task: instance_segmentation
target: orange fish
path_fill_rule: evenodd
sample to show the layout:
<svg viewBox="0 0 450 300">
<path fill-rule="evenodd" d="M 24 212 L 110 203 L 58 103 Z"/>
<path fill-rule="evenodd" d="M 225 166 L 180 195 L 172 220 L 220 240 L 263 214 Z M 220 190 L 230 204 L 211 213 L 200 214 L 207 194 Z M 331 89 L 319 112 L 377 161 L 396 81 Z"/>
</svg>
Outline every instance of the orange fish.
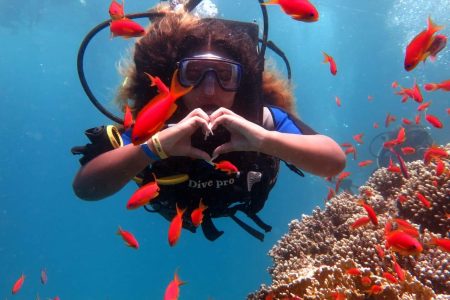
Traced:
<svg viewBox="0 0 450 300">
<path fill-rule="evenodd" d="M 377 216 L 372 206 L 364 202 L 364 200 L 359 200 L 358 203 L 359 204 L 363 206 L 363 207 L 366 211 L 372 223 L 376 226 L 378 225 L 378 221 Z"/>
<path fill-rule="evenodd" d="M 395 121 L 396 119 L 396 117 L 395 116 L 390 114 L 391 113 L 387 113 L 387 115 L 385 121 L 385 127 L 387 128 L 390 124 L 390 123 Z"/>
<path fill-rule="evenodd" d="M 350 226 L 351 229 L 356 229 L 360 227 L 365 225 L 370 222 L 370 218 L 366 216 L 359 218 L 353 222 Z"/>
<path fill-rule="evenodd" d="M 365 286 L 369 286 L 372 282 L 372 281 L 369 276 L 363 276 L 361 279 L 361 284 Z"/>
<path fill-rule="evenodd" d="M 373 163 L 373 161 L 371 160 L 365 160 L 360 162 L 359 161 L 358 166 L 363 167 L 367 166 Z"/>
<path fill-rule="evenodd" d="M 292 17 L 294 20 L 306 22 L 316 22 L 319 18 L 319 14 L 317 10 L 313 4 L 307 0 L 269 0 L 261 5 L 266 5 L 279 4 L 283 12 Z"/>
<path fill-rule="evenodd" d="M 429 164 L 432 159 L 436 159 L 447 158 L 449 157 L 449 155 L 445 149 L 440 147 L 436 145 L 431 145 L 424 153 L 424 164 L 427 165 Z"/>
<path fill-rule="evenodd" d="M 119 226 L 117 233 L 119 235 L 120 235 L 126 244 L 128 246 L 132 248 L 137 249 L 139 248 L 139 244 L 137 240 L 132 233 L 124 230 Z"/>
<path fill-rule="evenodd" d="M 357 134 L 353 136 L 353 138 L 357 143 L 362 144 L 363 144 L 362 138 L 364 134 L 362 133 L 358 134 Z"/>
<path fill-rule="evenodd" d="M 130 109 L 128 105 L 126 105 L 125 108 L 124 119 L 123 126 L 125 130 L 129 129 L 133 123 L 133 117 Z"/>
<path fill-rule="evenodd" d="M 423 251 L 423 247 L 417 239 L 402 231 L 398 230 L 393 230 L 395 231 L 390 232 L 386 237 L 385 245 L 386 249 L 392 248 L 393 251 L 398 253 L 403 256 L 419 254 Z"/>
<path fill-rule="evenodd" d="M 386 279 L 391 283 L 396 283 L 398 282 L 394 275 L 390 274 L 392 273 L 387 272 L 383 272 L 382 276 Z"/>
<path fill-rule="evenodd" d="M 425 118 L 430 124 L 436 128 L 443 128 L 443 124 L 442 123 L 439 119 L 439 118 L 435 116 L 430 114 L 426 114 Z"/>
<path fill-rule="evenodd" d="M 335 96 L 335 101 L 337 106 L 340 107 L 341 107 L 341 101 L 339 97 L 337 96 Z"/>
<path fill-rule="evenodd" d="M 394 218 L 394 220 L 396 223 L 398 227 L 398 230 L 400 230 L 414 237 L 418 238 L 419 236 L 419 231 L 411 224 L 407 221 L 403 219 L 399 218 Z"/>
<path fill-rule="evenodd" d="M 126 205 L 127 209 L 135 209 L 147 204 L 153 199 L 157 197 L 159 194 L 160 189 L 155 179 L 155 181 L 148 183 L 141 187 L 135 192 L 133 194 L 130 198 Z"/>
<path fill-rule="evenodd" d="M 406 125 L 409 125 L 413 123 L 408 119 L 406 118 L 402 118 L 402 123 Z"/>
<path fill-rule="evenodd" d="M 48 279 L 46 270 L 44 269 L 42 269 L 41 272 L 41 277 L 40 275 L 41 282 L 44 286 L 46 284 Z"/>
<path fill-rule="evenodd" d="M 434 91 L 438 89 L 441 89 L 445 91 L 450 91 L 450 79 L 448 80 L 446 80 L 439 83 L 428 83 L 424 85 L 425 90 L 430 91 Z"/>
<path fill-rule="evenodd" d="M 164 300 L 177 300 L 179 296 L 179 287 L 187 282 L 183 282 L 178 276 L 177 272 L 175 272 L 174 277 L 174 279 L 170 282 L 166 288 L 164 296 Z"/>
<path fill-rule="evenodd" d="M 416 192 L 416 196 L 420 201 L 422 204 L 428 208 L 432 207 L 431 206 L 431 202 L 423 195 L 419 192 Z"/>
<path fill-rule="evenodd" d="M 393 261 L 394 269 L 400 281 L 404 281 L 405 279 L 405 273 L 403 269 L 401 267 L 397 262 L 394 254 L 392 257 Z"/>
<path fill-rule="evenodd" d="M 423 111 L 425 110 L 430 106 L 431 102 L 430 100 L 429 102 L 425 102 L 418 106 L 417 110 L 419 111 Z"/>
<path fill-rule="evenodd" d="M 203 219 L 203 211 L 208 208 L 206 207 L 208 206 L 204 205 L 202 199 L 200 199 L 199 203 L 199 207 L 193 210 L 191 214 L 191 218 L 192 224 L 196 227 L 197 227 L 202 223 Z"/>
<path fill-rule="evenodd" d="M 450 252 L 450 239 L 448 238 L 437 238 L 433 236 L 432 235 L 431 241 L 428 243 L 431 245 L 435 245 L 437 246 L 444 251 L 449 252 Z"/>
<path fill-rule="evenodd" d="M 225 172 L 229 175 L 234 173 L 238 173 L 239 171 L 236 166 L 231 163 L 231 162 L 224 160 L 214 164 L 215 168 L 221 171 Z"/>
<path fill-rule="evenodd" d="M 415 153 L 416 152 L 415 148 L 411 147 L 412 146 L 408 146 L 406 147 L 402 147 L 401 150 L 404 155 L 410 155 Z"/>
<path fill-rule="evenodd" d="M 349 268 L 351 269 L 347 269 L 346 272 L 348 274 L 353 276 L 357 276 L 362 274 L 360 270 L 357 268 Z"/>
<path fill-rule="evenodd" d="M 408 45 L 406 49 L 406 53 L 404 63 L 404 67 L 406 71 L 410 71 L 414 69 L 420 61 L 425 61 L 430 54 L 428 51 L 429 47 L 432 45 L 434 37 L 433 36 L 436 32 L 442 29 L 443 27 L 435 25 L 429 16 L 428 21 L 428 27 L 416 36 L 414 38 Z"/>
<path fill-rule="evenodd" d="M 111 34 L 113 38 L 119 36 L 124 38 L 139 37 L 144 35 L 145 33 L 145 29 L 138 23 L 130 19 L 126 18 L 121 18 L 123 19 L 112 20 L 110 23 L 110 28 Z"/>
<path fill-rule="evenodd" d="M 180 209 L 176 203 L 176 209 L 177 213 L 176 214 L 172 220 L 169 227 L 168 236 L 169 246 L 174 246 L 177 242 L 181 234 L 182 229 L 183 215 L 186 209 Z"/>
<path fill-rule="evenodd" d="M 117 20 L 121 19 L 125 17 L 123 3 L 123 1 L 122 0 L 122 4 L 118 3 L 116 0 L 112 0 L 112 1 L 109 8 L 109 12 L 111 19 L 116 20 Z"/>
<path fill-rule="evenodd" d="M 12 288 L 12 294 L 16 294 L 21 288 L 24 282 L 25 278 L 26 277 L 22 274 L 19 278 L 14 284 Z"/>
<path fill-rule="evenodd" d="M 433 63 L 436 59 L 436 57 L 439 52 L 444 49 L 447 43 L 447 37 L 444 35 L 436 35 L 433 40 L 432 44 L 430 46 L 427 50 L 429 53 L 430 59 Z"/>
<path fill-rule="evenodd" d="M 330 71 L 332 75 L 336 75 L 337 73 L 337 66 L 333 57 L 324 52 L 323 51 L 324 59 L 323 63 L 329 63 L 330 65 Z"/>
<path fill-rule="evenodd" d="M 191 87 L 186 88 L 180 85 L 177 75 L 178 71 L 176 70 L 172 76 L 171 87 L 169 91 L 168 87 L 157 77 L 154 77 L 146 73 L 151 81 L 151 86 L 156 86 L 158 88 L 159 94 L 147 103 L 138 114 L 136 118 L 132 133 L 132 140 L 133 144 L 137 145 L 148 140 L 149 138 L 163 127 L 165 122 L 170 118 L 177 109 L 176 100 L 189 92 L 193 88 Z"/>
<path fill-rule="evenodd" d="M 421 117 L 420 114 L 417 114 L 415 117 L 415 123 L 417 126 L 420 122 Z"/>
</svg>

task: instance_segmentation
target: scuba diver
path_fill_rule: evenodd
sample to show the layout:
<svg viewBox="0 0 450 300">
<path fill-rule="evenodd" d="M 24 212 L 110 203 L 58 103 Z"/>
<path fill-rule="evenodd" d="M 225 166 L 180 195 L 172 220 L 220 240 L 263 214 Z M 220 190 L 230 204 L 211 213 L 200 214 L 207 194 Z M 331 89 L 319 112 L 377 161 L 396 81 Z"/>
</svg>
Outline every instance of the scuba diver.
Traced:
<svg viewBox="0 0 450 300">
<path fill-rule="evenodd" d="M 404 161 L 409 162 L 418 160 L 422 160 L 425 152 L 434 142 L 429 132 L 426 128 L 420 125 L 411 124 L 412 125 L 403 126 L 405 129 L 406 140 L 403 144 L 394 146 L 393 148 L 397 153 L 401 154 Z M 377 160 L 377 164 L 378 168 L 385 167 L 389 167 L 389 160 L 397 161 L 394 154 L 387 148 L 382 146 L 384 142 L 395 139 L 398 133 L 398 128 L 394 129 L 395 130 L 380 133 L 373 138 L 369 146 L 369 151 Z M 401 149 L 405 147 L 411 147 L 415 149 L 415 152 L 404 156 Z M 374 147 L 380 140 L 381 144 L 377 153 L 374 152 Z"/>
<path fill-rule="evenodd" d="M 223 232 L 215 228 L 212 218 L 229 217 L 254 237 L 263 240 L 264 234 L 236 217 L 236 211 L 243 212 L 257 225 L 267 233 L 272 229 L 256 215 L 262 209 L 277 178 L 280 160 L 284 161 L 291 169 L 303 175 L 300 169 L 318 176 L 334 176 L 345 168 L 345 155 L 339 145 L 330 137 L 317 133 L 297 117 L 294 107 L 294 98 L 287 82 L 276 71 L 264 70 L 264 54 L 258 44 L 258 24 L 211 18 L 198 18 L 182 10 L 173 11 L 161 3 L 153 12 L 162 13 L 152 17 L 151 24 L 143 37 L 137 40 L 134 46 L 133 57 L 127 67 L 123 68 L 124 82 L 119 88 L 117 100 L 123 111 L 128 104 L 135 118 L 158 92 L 156 87 L 152 86 L 148 74 L 158 77 L 169 87 L 174 73 L 175 86 L 193 89 L 176 101 L 178 108 L 158 132 L 138 145 L 132 142 L 132 129 L 126 129 L 119 125 L 93 128 L 85 131 L 91 142 L 85 146 L 72 148 L 73 154 L 82 154 L 81 167 L 73 180 L 73 190 L 78 197 L 85 200 L 99 200 L 113 195 L 134 179 L 140 187 L 153 181 L 159 182 L 159 195 L 144 206 L 146 210 L 159 213 L 168 220 L 172 220 L 180 207 L 185 210 L 182 223 L 184 228 L 194 232 L 197 228 L 190 219 L 191 212 L 202 202 L 205 207 L 201 229 L 208 240 L 216 240 Z M 225 172 L 216 166 L 225 160 L 237 168 L 238 172 Z"/>
</svg>

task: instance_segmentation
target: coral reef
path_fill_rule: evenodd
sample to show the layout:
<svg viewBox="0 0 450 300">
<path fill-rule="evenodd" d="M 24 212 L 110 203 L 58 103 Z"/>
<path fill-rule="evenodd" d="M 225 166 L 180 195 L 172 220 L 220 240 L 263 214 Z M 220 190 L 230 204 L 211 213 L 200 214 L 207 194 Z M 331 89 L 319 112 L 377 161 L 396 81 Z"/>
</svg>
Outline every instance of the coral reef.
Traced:
<svg viewBox="0 0 450 300">
<path fill-rule="evenodd" d="M 249 295 L 247 299 L 450 299 L 450 255 L 445 250 L 430 243 L 432 238 L 446 238 L 450 228 L 450 165 L 447 157 L 441 160 L 445 166 L 445 170 L 441 175 L 437 174 L 437 160 L 427 163 L 416 161 L 407 164 L 409 178 L 405 178 L 401 173 L 390 172 L 385 168 L 378 169 L 359 190 L 359 196 L 343 192 L 328 201 L 324 210 L 318 208 L 314 210 L 312 216 L 303 215 L 301 220 L 293 220 L 289 225 L 289 232 L 281 238 L 269 253 L 275 264 L 268 270 L 273 280 L 270 286 L 262 285 L 259 290 Z M 424 250 L 415 255 L 400 255 L 385 248 L 386 226 L 387 222 L 393 226 L 392 230 L 398 229 L 394 218 L 406 219 L 419 233 L 418 239 Z M 353 230 L 350 225 L 356 220 L 368 214 L 358 201 L 362 199 L 376 211 L 378 224 L 370 223 Z M 429 207 L 417 197 L 417 191 L 431 202 Z M 351 268 L 357 268 L 359 274 L 349 275 Z M 390 273 L 394 277 L 391 282 L 386 273 Z M 450 152 L 450 143 L 444 149 Z M 404 280 L 400 277 L 404 270 Z"/>
</svg>

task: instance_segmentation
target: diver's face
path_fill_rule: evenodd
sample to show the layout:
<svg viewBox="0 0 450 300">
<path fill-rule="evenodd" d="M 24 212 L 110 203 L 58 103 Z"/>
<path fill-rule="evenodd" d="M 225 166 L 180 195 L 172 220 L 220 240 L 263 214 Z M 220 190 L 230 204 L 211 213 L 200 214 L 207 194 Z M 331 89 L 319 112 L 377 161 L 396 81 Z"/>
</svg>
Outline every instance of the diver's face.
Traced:
<svg viewBox="0 0 450 300">
<path fill-rule="evenodd" d="M 222 88 L 219 84 L 214 74 L 215 73 L 207 73 L 201 83 L 190 91 L 190 92 L 183 97 L 184 104 L 189 111 L 191 111 L 196 108 L 201 108 L 208 113 L 210 113 L 220 107 L 231 108 L 234 102 L 236 91 L 227 91 Z"/>
<path fill-rule="evenodd" d="M 231 108 L 234 102 L 236 92 L 239 86 L 242 70 L 240 64 L 229 59 L 223 56 L 218 56 L 209 52 L 184 59 L 178 63 L 179 78 L 180 82 L 183 86 L 194 86 L 190 93 L 183 97 L 186 108 L 190 111 L 196 108 L 201 108 L 209 113 L 220 107 Z"/>
</svg>

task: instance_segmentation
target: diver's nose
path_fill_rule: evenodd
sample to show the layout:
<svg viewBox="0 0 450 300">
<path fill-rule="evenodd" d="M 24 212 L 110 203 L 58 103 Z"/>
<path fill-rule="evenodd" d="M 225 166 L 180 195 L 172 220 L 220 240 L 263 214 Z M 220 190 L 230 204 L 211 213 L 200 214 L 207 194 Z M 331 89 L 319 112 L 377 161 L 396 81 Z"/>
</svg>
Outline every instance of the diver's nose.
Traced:
<svg viewBox="0 0 450 300">
<path fill-rule="evenodd" d="M 212 96 L 215 94 L 215 90 L 216 80 L 214 72 L 213 72 L 210 71 L 205 74 L 205 78 L 203 80 L 202 85 L 203 91 L 206 96 Z"/>
</svg>

